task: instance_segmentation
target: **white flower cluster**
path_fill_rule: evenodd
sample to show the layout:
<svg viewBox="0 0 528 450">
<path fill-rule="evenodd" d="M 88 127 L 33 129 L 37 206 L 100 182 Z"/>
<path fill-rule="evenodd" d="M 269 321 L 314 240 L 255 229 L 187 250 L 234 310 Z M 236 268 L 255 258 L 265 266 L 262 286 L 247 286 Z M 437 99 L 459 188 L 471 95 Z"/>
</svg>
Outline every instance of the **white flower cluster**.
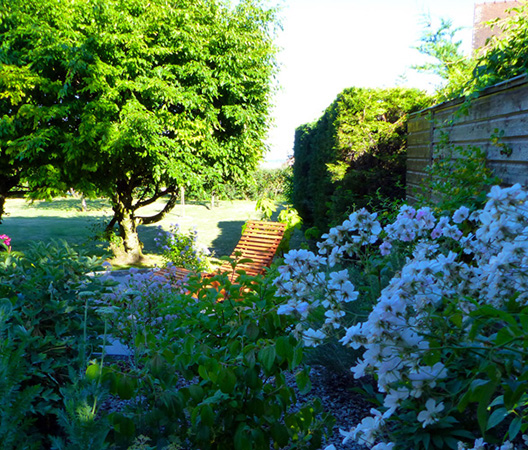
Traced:
<svg viewBox="0 0 528 450">
<path fill-rule="evenodd" d="M 370 372 L 376 375 L 379 391 L 385 394 L 383 415 L 374 409 L 374 414 L 344 434 L 346 439 L 360 440 L 375 450 L 392 448 L 393 443 L 383 441 L 383 427 L 386 420 L 397 412 L 403 402 L 411 403 L 418 412 L 417 419 L 424 428 L 439 422 L 444 412 L 444 393 L 434 389 L 438 383 L 449 376 L 448 369 L 441 360 L 430 366 L 423 362 L 423 354 L 431 346 L 426 337 L 431 325 L 430 314 L 439 308 L 445 299 L 459 302 L 459 310 L 467 315 L 475 306 L 474 302 L 502 307 L 504 302 L 513 297 L 521 304 L 528 305 L 528 224 L 527 193 L 517 185 L 509 188 L 493 187 L 488 195 L 489 200 L 483 209 L 472 213 L 463 206 L 450 217 L 435 218 L 432 209 L 403 206 L 394 223 L 382 228 L 375 215 L 363 209 L 352 214 L 342 225 L 332 229 L 319 245 L 319 256 L 304 250 L 291 252 L 286 256 L 285 265 L 279 268 L 280 276 L 274 281 L 278 288 L 277 294 L 288 299 L 279 309 L 280 314 L 298 314 L 300 319 L 305 319 L 313 308 L 323 306 L 326 310 L 326 325 L 320 330 L 303 330 L 301 322 L 296 333 L 304 335 L 305 345 L 316 345 L 323 340 L 329 327 L 338 328 L 344 315 L 342 303 L 356 299 L 358 295 L 345 270 L 330 272 L 346 256 L 357 256 L 368 246 L 377 246 L 381 255 L 389 255 L 396 243 L 406 243 L 414 248 L 405 265 L 382 292 L 366 322 L 349 327 L 341 339 L 342 344 L 356 349 L 365 347 L 364 357 L 351 369 L 357 379 Z M 466 221 L 476 232 L 464 235 L 462 226 Z M 514 449 L 504 443 L 500 448 L 487 445 L 486 449 Z M 475 449 L 484 447 L 476 442 Z"/>
</svg>

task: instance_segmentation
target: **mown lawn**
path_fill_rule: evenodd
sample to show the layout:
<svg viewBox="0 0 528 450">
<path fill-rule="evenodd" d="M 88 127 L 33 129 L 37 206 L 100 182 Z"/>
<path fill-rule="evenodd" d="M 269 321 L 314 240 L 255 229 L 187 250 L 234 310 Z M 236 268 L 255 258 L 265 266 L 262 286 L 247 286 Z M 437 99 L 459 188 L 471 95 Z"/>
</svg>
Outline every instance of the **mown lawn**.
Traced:
<svg viewBox="0 0 528 450">
<path fill-rule="evenodd" d="M 33 242 L 40 241 L 47 242 L 53 239 L 63 239 L 72 245 L 84 248 L 91 254 L 104 255 L 104 244 L 93 239 L 95 235 L 102 231 L 112 216 L 110 204 L 106 199 L 87 200 L 87 211 L 82 212 L 80 198 L 60 198 L 49 202 L 41 201 L 29 203 L 22 199 L 7 199 L 6 214 L 0 228 L 0 234 L 6 234 L 11 237 L 13 251 L 24 251 Z M 144 253 L 148 255 L 160 255 L 154 241 L 158 231 L 158 226 L 168 229 L 171 224 L 178 223 L 183 231 L 196 226 L 200 243 L 208 247 L 216 256 L 229 255 L 239 239 L 243 223 L 250 219 L 258 219 L 259 215 L 255 210 L 255 201 L 223 201 L 213 208 L 207 203 L 194 202 L 186 204 L 183 208 L 179 205 L 158 224 L 139 227 L 140 238 L 144 244 Z M 137 215 L 149 215 L 158 211 L 164 206 L 161 201 L 139 211 Z"/>
</svg>

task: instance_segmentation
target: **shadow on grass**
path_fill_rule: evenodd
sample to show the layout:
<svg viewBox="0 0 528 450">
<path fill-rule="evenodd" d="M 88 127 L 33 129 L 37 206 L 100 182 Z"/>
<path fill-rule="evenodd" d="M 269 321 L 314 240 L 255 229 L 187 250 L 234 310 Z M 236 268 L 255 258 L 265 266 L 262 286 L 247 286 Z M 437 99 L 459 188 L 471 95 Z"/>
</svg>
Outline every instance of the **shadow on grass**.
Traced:
<svg viewBox="0 0 528 450">
<path fill-rule="evenodd" d="M 224 221 L 218 222 L 218 228 L 221 230 L 218 236 L 212 243 L 212 250 L 216 257 L 231 255 L 242 234 L 242 227 L 246 221 Z"/>
<path fill-rule="evenodd" d="M 55 199 L 51 201 L 36 202 L 32 203 L 30 207 L 39 210 L 75 211 L 82 211 L 82 207 L 81 198 L 65 198 L 63 199 Z M 105 199 L 86 199 L 87 211 L 98 211 L 110 207 L 110 203 Z"/>
<path fill-rule="evenodd" d="M 104 256 L 108 253 L 105 249 L 106 244 L 93 238 L 95 235 L 92 228 L 94 221 L 84 217 L 67 218 L 51 216 L 51 217 L 19 217 L 13 218 L 9 217 L 5 219 L 1 227 L 1 233 L 10 236 L 13 250 L 22 252 L 30 248 L 32 244 L 37 242 L 66 241 L 70 246 L 81 249 L 93 255 Z"/>
</svg>

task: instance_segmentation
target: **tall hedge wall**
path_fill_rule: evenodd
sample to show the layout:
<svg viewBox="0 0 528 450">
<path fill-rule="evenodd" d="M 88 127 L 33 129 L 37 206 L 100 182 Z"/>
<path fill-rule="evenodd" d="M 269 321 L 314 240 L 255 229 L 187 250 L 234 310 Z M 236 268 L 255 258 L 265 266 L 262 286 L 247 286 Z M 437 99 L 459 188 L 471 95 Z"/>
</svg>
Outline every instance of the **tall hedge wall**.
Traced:
<svg viewBox="0 0 528 450">
<path fill-rule="evenodd" d="M 408 114 L 428 107 L 431 103 L 430 97 L 420 90 L 403 88 L 380 89 L 350 88 L 343 91 L 315 123 L 301 125 L 295 132 L 292 201 L 307 226 L 317 226 L 322 232 L 341 221 L 352 209 L 363 207 L 370 203 L 374 208 L 381 199 L 403 198 L 405 194 L 405 165 L 407 120 Z"/>
</svg>

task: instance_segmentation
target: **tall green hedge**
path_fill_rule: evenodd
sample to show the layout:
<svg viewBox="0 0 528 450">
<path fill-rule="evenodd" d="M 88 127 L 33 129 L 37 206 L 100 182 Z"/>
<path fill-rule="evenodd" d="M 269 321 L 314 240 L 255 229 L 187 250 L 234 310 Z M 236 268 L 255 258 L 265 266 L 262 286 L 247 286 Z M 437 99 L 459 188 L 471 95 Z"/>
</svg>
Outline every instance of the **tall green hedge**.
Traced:
<svg viewBox="0 0 528 450">
<path fill-rule="evenodd" d="M 350 88 L 343 91 L 315 123 L 301 125 L 295 132 L 292 201 L 307 226 L 315 226 L 324 231 L 339 222 L 352 209 L 370 205 L 375 206 L 385 199 L 403 198 L 405 194 L 405 167 L 407 122 L 408 114 L 425 108 L 431 104 L 430 96 L 416 89 L 400 88 L 382 89 Z"/>
</svg>

